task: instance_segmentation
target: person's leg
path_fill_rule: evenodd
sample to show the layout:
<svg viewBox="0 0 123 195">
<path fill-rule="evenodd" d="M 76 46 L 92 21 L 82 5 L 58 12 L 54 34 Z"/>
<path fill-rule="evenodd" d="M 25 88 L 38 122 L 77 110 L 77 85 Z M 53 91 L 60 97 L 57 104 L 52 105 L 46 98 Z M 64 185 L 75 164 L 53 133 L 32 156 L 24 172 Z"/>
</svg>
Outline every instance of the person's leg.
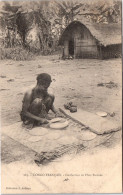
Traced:
<svg viewBox="0 0 123 195">
<path fill-rule="evenodd" d="M 48 94 L 43 101 L 43 105 L 44 104 L 46 108 L 46 109 L 47 114 L 52 107 L 54 102 L 55 96 L 50 94 Z"/>
<path fill-rule="evenodd" d="M 35 116 L 39 116 L 40 113 L 42 109 L 42 99 L 38 98 L 36 98 L 31 104 L 29 110 L 29 112 L 35 115 Z"/>
<path fill-rule="evenodd" d="M 55 98 L 54 95 L 50 95 L 48 94 L 45 99 L 36 98 L 31 104 L 29 110 L 29 112 L 35 115 L 36 116 L 38 116 L 42 118 L 46 118 L 49 111 L 51 109 Z M 28 119 L 29 123 L 32 123 L 34 126 L 37 125 L 35 126 L 39 125 L 40 122 L 37 121 L 33 119 Z"/>
<path fill-rule="evenodd" d="M 38 98 L 36 98 L 31 104 L 29 110 L 29 112 L 36 116 L 40 116 L 41 118 L 40 114 L 42 113 L 43 106 L 42 101 L 42 99 Z M 33 119 L 29 119 L 31 120 L 29 121 L 35 125 L 38 125 L 39 123 L 39 122 Z"/>
</svg>

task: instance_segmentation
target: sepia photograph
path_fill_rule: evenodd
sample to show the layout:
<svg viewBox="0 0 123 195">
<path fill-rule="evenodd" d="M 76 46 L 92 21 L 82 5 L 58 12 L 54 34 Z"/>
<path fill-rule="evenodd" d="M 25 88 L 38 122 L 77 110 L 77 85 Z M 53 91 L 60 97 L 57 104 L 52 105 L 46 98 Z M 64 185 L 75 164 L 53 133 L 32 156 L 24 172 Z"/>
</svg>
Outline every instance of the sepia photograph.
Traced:
<svg viewBox="0 0 123 195">
<path fill-rule="evenodd" d="M 1 194 L 29 194 L 62 193 L 122 193 L 122 0 L 17 0 L 2 0 L 0 3 L 0 90 L 1 122 Z"/>
</svg>

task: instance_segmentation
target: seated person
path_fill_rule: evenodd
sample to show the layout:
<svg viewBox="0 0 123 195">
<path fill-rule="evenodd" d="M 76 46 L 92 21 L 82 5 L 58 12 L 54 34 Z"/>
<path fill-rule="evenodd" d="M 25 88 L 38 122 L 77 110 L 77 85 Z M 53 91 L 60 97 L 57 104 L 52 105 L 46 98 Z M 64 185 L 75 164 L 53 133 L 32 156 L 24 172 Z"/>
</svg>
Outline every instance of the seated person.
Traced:
<svg viewBox="0 0 123 195">
<path fill-rule="evenodd" d="M 56 110 L 53 104 L 55 99 L 54 95 L 49 94 L 47 90 L 51 83 L 52 82 L 51 77 L 50 75 L 46 73 L 42 73 L 37 76 L 37 85 L 32 89 L 27 91 L 24 96 L 21 114 L 21 119 L 25 125 L 30 125 L 30 128 L 34 126 L 37 126 L 41 124 L 45 124 L 48 123 L 48 115 L 47 115 L 49 111 L 50 110 L 58 116 L 59 114 Z"/>
</svg>

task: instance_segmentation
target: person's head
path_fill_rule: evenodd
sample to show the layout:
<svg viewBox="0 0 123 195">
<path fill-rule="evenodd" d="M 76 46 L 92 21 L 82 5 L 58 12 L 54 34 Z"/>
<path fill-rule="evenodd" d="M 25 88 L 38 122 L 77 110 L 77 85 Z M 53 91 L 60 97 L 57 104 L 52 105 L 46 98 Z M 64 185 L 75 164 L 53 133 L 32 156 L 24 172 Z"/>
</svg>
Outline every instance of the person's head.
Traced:
<svg viewBox="0 0 123 195">
<path fill-rule="evenodd" d="M 51 78 L 52 77 L 48 74 L 46 73 L 42 73 L 38 75 L 37 78 L 37 85 L 40 87 L 42 87 L 40 88 L 46 90 L 50 85 L 52 81 Z"/>
</svg>

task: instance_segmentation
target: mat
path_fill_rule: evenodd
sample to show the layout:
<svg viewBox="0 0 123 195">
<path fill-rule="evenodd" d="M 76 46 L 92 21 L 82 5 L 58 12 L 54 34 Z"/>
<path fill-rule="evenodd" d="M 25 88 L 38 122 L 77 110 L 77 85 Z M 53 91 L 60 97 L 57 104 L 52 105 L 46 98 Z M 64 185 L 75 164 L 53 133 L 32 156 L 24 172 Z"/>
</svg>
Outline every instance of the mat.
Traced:
<svg viewBox="0 0 123 195">
<path fill-rule="evenodd" d="M 69 124 L 71 124 L 69 127 L 64 130 L 55 130 L 46 128 L 38 127 L 37 127 L 32 130 L 28 130 L 24 127 L 23 126 L 21 122 L 16 123 L 12 125 L 8 126 L 2 128 L 2 134 L 5 134 L 13 139 L 18 142 L 22 144 L 38 154 L 39 162 L 43 164 L 51 161 L 64 155 L 69 152 L 74 151 L 77 153 L 83 149 L 87 148 L 92 148 L 99 145 L 104 143 L 108 140 L 109 141 L 111 135 L 113 134 L 103 135 L 97 135 L 86 129 L 82 130 L 81 129 L 82 126 L 76 123 L 74 123 L 70 118 L 69 120 Z M 29 132 L 32 131 L 36 133 L 37 130 L 38 134 L 42 129 L 43 135 L 33 135 Z"/>
<path fill-rule="evenodd" d="M 24 127 L 23 126 L 21 122 L 19 122 L 12 125 L 8 126 L 2 128 L 2 133 L 3 133 L 27 147 L 38 153 L 43 152 L 41 151 L 49 152 L 54 150 L 62 144 L 67 144 L 66 139 L 69 140 L 71 140 L 70 143 L 76 142 L 77 144 L 78 140 L 79 139 L 75 139 L 73 135 L 70 135 L 70 131 L 64 130 L 56 130 L 40 127 L 33 128 L 32 130 L 29 130 Z"/>
<path fill-rule="evenodd" d="M 50 129 L 39 127 L 34 128 L 33 130 L 29 130 L 23 127 L 21 122 L 19 122 L 12 125 L 8 126 L 2 128 L 2 133 L 3 133 L 27 147 L 38 153 L 40 153 L 42 151 L 47 151 L 54 150 L 55 147 L 59 145 L 56 141 L 51 135 L 51 133 Z M 38 133 L 42 130 L 41 129 L 43 130 L 43 134 L 39 135 L 36 135 L 36 130 Z M 64 132 L 59 132 L 59 137 L 60 135 Z M 47 135 L 49 135 L 47 140 L 45 137 Z M 56 132 L 56 130 L 52 131 L 52 133 Z M 31 134 L 34 133 L 34 135 Z"/>
</svg>

